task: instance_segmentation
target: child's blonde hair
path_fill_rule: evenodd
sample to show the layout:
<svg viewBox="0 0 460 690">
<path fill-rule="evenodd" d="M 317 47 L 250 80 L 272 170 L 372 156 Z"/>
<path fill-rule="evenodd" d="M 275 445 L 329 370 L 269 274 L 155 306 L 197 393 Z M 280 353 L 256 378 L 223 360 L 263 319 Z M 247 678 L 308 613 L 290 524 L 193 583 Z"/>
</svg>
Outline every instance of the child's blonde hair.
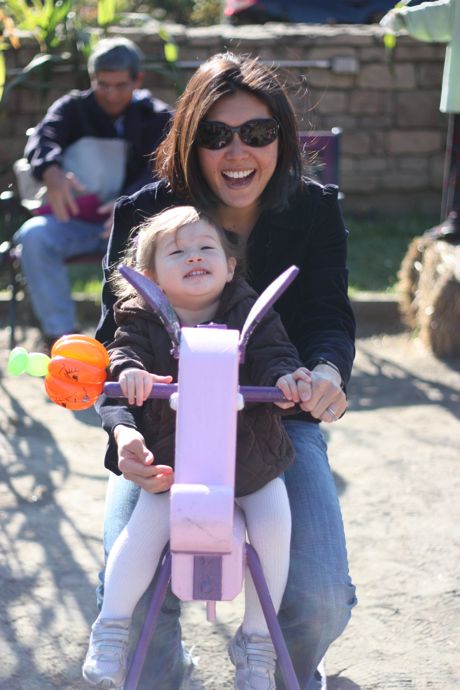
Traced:
<svg viewBox="0 0 460 690">
<path fill-rule="evenodd" d="M 154 274 L 156 251 L 159 237 L 170 234 L 177 235 L 178 231 L 186 225 L 195 223 L 203 220 L 216 230 L 227 259 L 234 256 L 237 260 L 238 272 L 241 273 L 242 248 L 238 235 L 221 227 L 211 218 L 206 214 L 199 212 L 194 206 L 179 206 L 166 209 L 152 217 L 133 230 L 127 248 L 120 262 L 132 267 L 141 273 L 147 271 Z M 118 271 L 118 267 L 114 267 L 110 279 L 115 293 L 119 298 L 137 295 L 136 289 L 124 279 Z"/>
</svg>

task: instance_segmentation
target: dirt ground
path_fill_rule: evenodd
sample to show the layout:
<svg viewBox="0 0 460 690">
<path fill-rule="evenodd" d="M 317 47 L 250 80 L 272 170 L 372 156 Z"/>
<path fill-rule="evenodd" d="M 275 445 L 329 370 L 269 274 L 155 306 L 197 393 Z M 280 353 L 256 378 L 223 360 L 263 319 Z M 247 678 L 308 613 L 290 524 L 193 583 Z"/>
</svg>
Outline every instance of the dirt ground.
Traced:
<svg viewBox="0 0 460 690">
<path fill-rule="evenodd" d="M 350 410 L 342 421 L 327 428 L 331 462 L 340 496 L 347 532 L 351 572 L 358 589 L 359 604 L 345 633 L 330 649 L 326 659 L 330 690 L 460 690 L 460 454 L 460 362 L 442 363 L 431 356 L 417 341 L 401 334 L 360 337 L 350 396 Z M 80 667 L 86 648 L 89 625 L 96 615 L 94 590 L 101 561 L 101 531 L 106 475 L 101 462 L 105 439 L 94 410 L 72 413 L 50 403 L 45 396 L 42 381 L 28 377 L 13 378 L 5 375 L 6 335 L 0 342 L 0 511 L 0 690 L 80 690 L 87 687 L 80 677 Z M 195 653 L 201 659 L 192 684 L 193 690 L 232 688 L 232 672 L 224 650 L 241 617 L 241 600 L 218 606 L 218 625 L 207 623 L 201 604 L 187 605 L 184 616 L 186 641 L 196 645 Z M 27 342 L 32 349 L 34 333 L 27 331 Z"/>
</svg>

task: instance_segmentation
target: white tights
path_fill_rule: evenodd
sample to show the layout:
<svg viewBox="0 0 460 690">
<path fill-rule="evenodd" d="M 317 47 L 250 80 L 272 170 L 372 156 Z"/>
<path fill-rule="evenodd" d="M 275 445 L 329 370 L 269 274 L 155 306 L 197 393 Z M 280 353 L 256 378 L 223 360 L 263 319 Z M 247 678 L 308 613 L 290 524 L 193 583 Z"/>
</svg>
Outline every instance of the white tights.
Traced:
<svg viewBox="0 0 460 690">
<path fill-rule="evenodd" d="M 115 542 L 108 559 L 105 578 L 103 604 L 100 617 L 114 619 L 130 618 L 138 601 L 152 580 L 163 550 L 169 538 L 169 492 L 162 494 L 151 494 L 141 489 L 138 502 L 128 523 Z M 286 489 L 283 480 L 277 478 L 252 494 L 235 499 L 245 515 L 248 538 L 258 554 L 275 610 L 279 610 L 288 575 L 291 526 L 291 517 Z M 242 630 L 247 634 L 269 635 L 267 626 L 251 576 L 247 570 L 245 581 L 245 611 Z"/>
</svg>

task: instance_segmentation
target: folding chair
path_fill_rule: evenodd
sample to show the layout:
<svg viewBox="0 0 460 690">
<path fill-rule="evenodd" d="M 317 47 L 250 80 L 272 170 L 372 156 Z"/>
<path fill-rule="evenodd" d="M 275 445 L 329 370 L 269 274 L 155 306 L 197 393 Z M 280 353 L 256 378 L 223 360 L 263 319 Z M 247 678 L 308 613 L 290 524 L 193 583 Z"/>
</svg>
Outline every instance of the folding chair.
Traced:
<svg viewBox="0 0 460 690">
<path fill-rule="evenodd" d="M 21 292 L 25 291 L 25 280 L 21 271 L 21 245 L 15 245 L 10 241 L 4 241 L 0 246 L 0 260 L 1 268 L 5 269 L 7 274 L 6 282 L 9 295 L 7 318 L 7 324 L 9 331 L 9 346 L 11 350 L 16 346 L 17 340 L 18 308 L 20 303 L 19 296 Z M 30 215 L 35 207 L 28 199 L 20 199 L 9 191 L 0 194 L 0 203 L 5 212 L 5 217 L 8 224 L 12 223 L 15 217 L 14 210 L 23 212 Z M 73 256 L 64 262 L 68 265 L 81 264 L 100 264 L 104 255 L 100 253 L 86 253 Z"/>
</svg>

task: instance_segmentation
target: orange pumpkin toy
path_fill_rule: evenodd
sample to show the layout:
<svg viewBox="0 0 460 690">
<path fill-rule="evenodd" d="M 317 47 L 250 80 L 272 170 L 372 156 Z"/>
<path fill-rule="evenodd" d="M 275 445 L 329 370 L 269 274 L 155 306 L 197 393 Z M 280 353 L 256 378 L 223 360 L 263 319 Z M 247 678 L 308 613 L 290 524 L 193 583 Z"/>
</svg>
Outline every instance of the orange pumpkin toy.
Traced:
<svg viewBox="0 0 460 690">
<path fill-rule="evenodd" d="M 96 402 L 102 391 L 106 376 L 106 368 L 109 363 L 109 357 L 107 351 L 101 343 L 93 338 L 79 334 L 70 334 L 62 337 L 56 341 L 51 350 L 51 359 L 45 381 L 45 389 L 51 400 L 57 404 L 72 410 L 82 410 L 90 407 Z"/>
</svg>

